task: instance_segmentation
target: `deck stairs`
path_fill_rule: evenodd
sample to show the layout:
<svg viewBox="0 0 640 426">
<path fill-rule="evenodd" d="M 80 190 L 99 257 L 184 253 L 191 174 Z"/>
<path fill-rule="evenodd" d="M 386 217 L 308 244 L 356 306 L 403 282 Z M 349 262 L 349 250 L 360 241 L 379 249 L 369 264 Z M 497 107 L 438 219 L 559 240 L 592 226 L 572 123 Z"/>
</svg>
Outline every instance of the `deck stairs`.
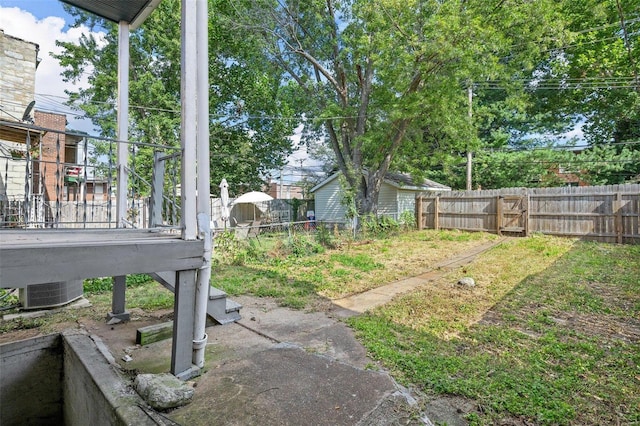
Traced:
<svg viewBox="0 0 640 426">
<path fill-rule="evenodd" d="M 234 301 L 228 298 L 226 293 L 222 290 L 210 286 L 209 295 L 209 299 L 207 307 L 207 314 L 218 323 L 222 325 L 237 321 L 241 318 L 240 313 L 241 305 Z M 174 293 L 175 287 L 175 272 L 159 272 L 149 274 L 152 278 Z"/>
</svg>

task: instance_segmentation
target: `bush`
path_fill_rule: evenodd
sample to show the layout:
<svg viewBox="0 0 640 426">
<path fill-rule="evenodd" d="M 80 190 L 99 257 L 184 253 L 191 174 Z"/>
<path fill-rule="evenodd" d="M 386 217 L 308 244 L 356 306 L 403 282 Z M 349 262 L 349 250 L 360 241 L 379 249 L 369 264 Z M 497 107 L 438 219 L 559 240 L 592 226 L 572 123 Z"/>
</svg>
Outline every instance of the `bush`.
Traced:
<svg viewBox="0 0 640 426">
<path fill-rule="evenodd" d="M 236 238 L 234 231 L 225 231 L 215 235 L 215 245 L 213 261 L 217 263 L 240 266 L 245 265 L 248 261 L 252 261 L 264 259 L 265 255 L 264 250 L 260 247 L 258 241 L 253 239 L 241 240 Z"/>
<path fill-rule="evenodd" d="M 407 230 L 413 230 L 417 228 L 417 224 L 416 219 L 414 212 L 409 211 L 405 211 L 401 213 L 400 218 L 400 222 L 406 231 Z"/>
<path fill-rule="evenodd" d="M 332 249 L 337 247 L 336 236 L 337 229 L 333 234 L 328 227 L 324 223 L 319 223 L 316 228 L 316 232 L 315 236 L 316 242 L 324 247 Z"/>
<path fill-rule="evenodd" d="M 391 217 L 383 216 L 368 215 L 361 218 L 361 223 L 363 235 L 367 236 L 382 237 L 387 237 L 395 234 L 400 228 L 400 223 Z"/>
<path fill-rule="evenodd" d="M 324 252 L 324 247 L 317 243 L 307 237 L 298 235 L 293 235 L 288 239 L 284 245 L 285 252 L 292 256 L 297 257 L 302 257 Z"/>
</svg>

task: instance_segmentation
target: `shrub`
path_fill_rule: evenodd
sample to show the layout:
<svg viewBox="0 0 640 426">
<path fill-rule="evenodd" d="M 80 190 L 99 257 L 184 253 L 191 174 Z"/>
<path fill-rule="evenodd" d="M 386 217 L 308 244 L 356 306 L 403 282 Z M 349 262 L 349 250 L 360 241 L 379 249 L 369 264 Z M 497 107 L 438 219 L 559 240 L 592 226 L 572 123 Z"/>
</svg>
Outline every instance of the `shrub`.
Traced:
<svg viewBox="0 0 640 426">
<path fill-rule="evenodd" d="M 396 233 L 400 227 L 400 223 L 391 217 L 385 216 L 366 215 L 361 218 L 361 223 L 363 235 L 367 236 L 382 237 L 387 237 Z"/>
<path fill-rule="evenodd" d="M 405 211 L 401 213 L 400 218 L 400 222 L 406 231 L 407 230 L 413 230 L 417 228 L 417 224 L 416 219 L 414 212 L 410 211 Z"/>
<path fill-rule="evenodd" d="M 336 239 L 337 229 L 332 233 L 328 227 L 324 223 L 319 223 L 316 228 L 316 232 L 315 236 L 316 242 L 324 247 L 329 248 L 336 248 L 337 244 Z"/>
</svg>

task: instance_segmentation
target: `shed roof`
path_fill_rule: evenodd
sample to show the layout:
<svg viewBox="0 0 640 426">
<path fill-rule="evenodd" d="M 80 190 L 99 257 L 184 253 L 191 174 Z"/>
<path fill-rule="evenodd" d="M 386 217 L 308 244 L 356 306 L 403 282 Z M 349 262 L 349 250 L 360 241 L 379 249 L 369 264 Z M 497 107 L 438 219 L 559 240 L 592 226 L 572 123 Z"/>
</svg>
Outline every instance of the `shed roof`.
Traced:
<svg viewBox="0 0 640 426">
<path fill-rule="evenodd" d="M 418 191 L 434 191 L 451 190 L 450 187 L 428 179 L 424 179 L 423 181 L 416 183 L 410 175 L 402 173 L 395 173 L 389 172 L 385 175 L 384 182 L 399 189 Z M 311 189 L 310 192 L 314 192 L 337 178 L 342 173 L 338 171 Z"/>
<path fill-rule="evenodd" d="M 157 6 L 161 0 L 62 0 L 63 2 L 79 8 L 109 20 L 117 23 L 123 21 L 128 22 L 132 30 L 141 25 L 148 16 Z"/>
</svg>

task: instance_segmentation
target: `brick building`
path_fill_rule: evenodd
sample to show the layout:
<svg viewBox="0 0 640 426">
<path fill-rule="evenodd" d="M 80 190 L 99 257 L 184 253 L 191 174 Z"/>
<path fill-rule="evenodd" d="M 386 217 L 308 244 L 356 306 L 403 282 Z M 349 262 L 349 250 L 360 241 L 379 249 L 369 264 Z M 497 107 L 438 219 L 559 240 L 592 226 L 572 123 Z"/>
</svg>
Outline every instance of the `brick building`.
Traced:
<svg viewBox="0 0 640 426">
<path fill-rule="evenodd" d="M 62 114 L 32 110 L 35 97 L 35 79 L 38 62 L 38 45 L 6 34 L 0 29 L 0 201 L 25 199 L 26 173 L 30 173 L 31 195 L 41 196 L 43 201 L 75 201 L 80 199 L 105 201 L 108 196 L 106 180 L 97 180 L 92 178 L 90 172 L 84 180 L 86 174 L 80 163 L 78 145 L 82 137 L 65 134 L 67 122 L 66 116 Z M 35 131 L 26 127 L 25 123 L 32 123 L 48 131 Z M 27 165 L 27 149 L 30 149 L 31 163 Z M 31 147 L 26 147 L 29 140 Z"/>
</svg>

